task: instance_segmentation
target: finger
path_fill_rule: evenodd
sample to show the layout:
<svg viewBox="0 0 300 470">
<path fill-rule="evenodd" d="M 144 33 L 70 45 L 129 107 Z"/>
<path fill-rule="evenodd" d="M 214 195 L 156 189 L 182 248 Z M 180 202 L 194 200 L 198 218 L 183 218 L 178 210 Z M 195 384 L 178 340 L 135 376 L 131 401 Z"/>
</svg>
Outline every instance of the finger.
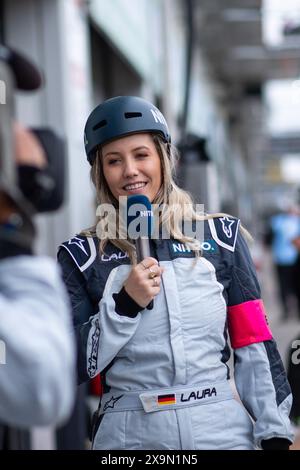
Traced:
<svg viewBox="0 0 300 470">
<path fill-rule="evenodd" d="M 149 281 L 152 283 L 152 287 L 157 288 L 158 286 L 159 288 L 161 283 L 161 279 L 160 277 L 156 277 L 151 280 Z"/>
<path fill-rule="evenodd" d="M 145 257 L 139 264 L 145 269 L 149 269 L 150 267 L 155 265 L 156 266 L 158 265 L 158 261 L 154 258 L 150 257 Z"/>
<path fill-rule="evenodd" d="M 157 266 L 158 267 L 154 266 L 154 267 L 152 266 L 148 268 L 149 274 L 148 273 L 149 278 L 153 279 L 154 277 L 159 276 L 161 272 L 159 267 Z"/>
</svg>

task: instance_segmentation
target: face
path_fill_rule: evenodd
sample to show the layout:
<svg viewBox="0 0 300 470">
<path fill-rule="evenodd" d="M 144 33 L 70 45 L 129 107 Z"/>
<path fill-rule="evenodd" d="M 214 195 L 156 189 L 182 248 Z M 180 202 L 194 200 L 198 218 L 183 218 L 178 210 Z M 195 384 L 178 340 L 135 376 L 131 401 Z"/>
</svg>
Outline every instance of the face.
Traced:
<svg viewBox="0 0 300 470">
<path fill-rule="evenodd" d="M 144 133 L 127 136 L 116 140 L 107 144 L 102 147 L 103 171 L 106 181 L 114 197 L 118 200 L 119 196 L 127 196 L 135 194 L 141 194 L 147 196 L 151 203 L 159 190 L 162 182 L 160 158 L 150 134 Z"/>
</svg>

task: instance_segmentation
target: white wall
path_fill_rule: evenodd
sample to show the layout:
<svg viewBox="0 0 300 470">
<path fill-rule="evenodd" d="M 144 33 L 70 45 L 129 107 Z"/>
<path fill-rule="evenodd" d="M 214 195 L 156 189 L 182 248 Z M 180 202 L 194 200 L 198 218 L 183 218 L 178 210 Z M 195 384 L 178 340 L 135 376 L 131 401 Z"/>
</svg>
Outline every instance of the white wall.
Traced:
<svg viewBox="0 0 300 470">
<path fill-rule="evenodd" d="M 89 3 L 89 9 L 92 20 L 99 27 L 114 46 L 132 65 L 144 80 L 148 80 L 152 70 L 155 57 L 153 54 L 152 37 L 155 33 L 153 30 L 153 25 L 149 18 L 152 14 L 153 9 L 160 9 L 162 0 L 130 0 L 111 0 L 107 1 L 99 0 L 91 0 Z"/>
</svg>

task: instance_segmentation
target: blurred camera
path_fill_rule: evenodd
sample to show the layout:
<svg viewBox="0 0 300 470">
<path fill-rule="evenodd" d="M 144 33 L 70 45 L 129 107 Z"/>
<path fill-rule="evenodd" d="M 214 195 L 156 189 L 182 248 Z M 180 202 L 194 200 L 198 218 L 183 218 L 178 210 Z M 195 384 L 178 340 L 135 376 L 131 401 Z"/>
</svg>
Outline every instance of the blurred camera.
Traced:
<svg viewBox="0 0 300 470">
<path fill-rule="evenodd" d="M 22 210 L 28 213 L 53 211 L 58 209 L 64 201 L 65 157 L 65 142 L 53 130 L 46 128 L 40 128 L 28 129 L 38 140 L 44 151 L 46 159 L 46 164 L 42 169 L 30 164 L 18 164 L 15 159 L 13 128 L 14 116 L 14 96 L 15 88 L 22 90 L 37 90 L 43 83 L 42 77 L 38 69 L 23 55 L 0 44 L 0 189 L 10 196 Z"/>
</svg>

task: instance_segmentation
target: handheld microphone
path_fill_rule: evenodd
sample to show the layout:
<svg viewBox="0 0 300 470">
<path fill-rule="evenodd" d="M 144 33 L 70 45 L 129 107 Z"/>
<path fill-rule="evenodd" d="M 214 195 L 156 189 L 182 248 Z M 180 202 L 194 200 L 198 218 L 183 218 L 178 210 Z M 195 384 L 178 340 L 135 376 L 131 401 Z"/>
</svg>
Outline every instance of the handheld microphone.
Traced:
<svg viewBox="0 0 300 470">
<path fill-rule="evenodd" d="M 151 204 L 148 198 L 144 195 L 133 195 L 127 197 L 127 233 L 129 238 L 135 240 L 135 243 L 137 255 L 137 262 L 139 263 L 146 257 L 150 257 L 150 248 L 149 239 L 152 233 L 154 225 L 154 217 Z M 153 309 L 153 299 L 147 307 L 149 309 Z"/>
</svg>

